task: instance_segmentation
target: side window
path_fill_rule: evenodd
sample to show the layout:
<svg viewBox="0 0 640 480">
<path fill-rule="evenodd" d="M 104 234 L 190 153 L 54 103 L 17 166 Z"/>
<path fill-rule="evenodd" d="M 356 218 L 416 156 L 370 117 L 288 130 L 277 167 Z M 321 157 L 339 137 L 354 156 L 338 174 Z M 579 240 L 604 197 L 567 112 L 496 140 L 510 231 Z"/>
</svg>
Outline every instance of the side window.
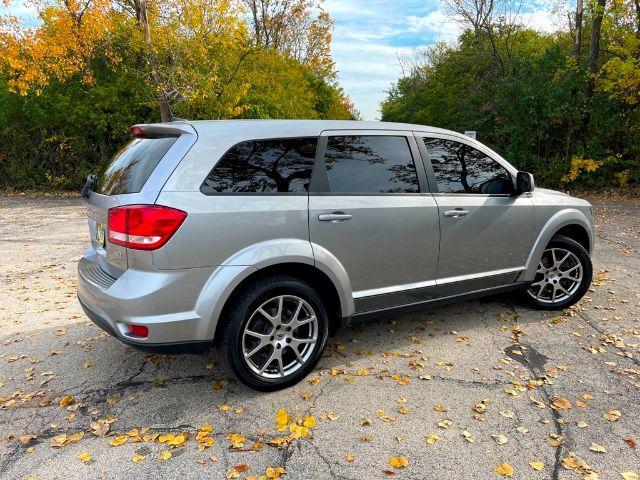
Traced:
<svg viewBox="0 0 640 480">
<path fill-rule="evenodd" d="M 332 136 L 328 138 L 325 160 L 330 191 L 342 193 L 419 193 L 418 178 L 407 139 L 402 136 L 371 136 Z"/>
<path fill-rule="evenodd" d="M 297 138 L 293 139 L 277 139 L 245 141 L 234 146 L 219 161 L 209 174 L 200 188 L 201 192 L 207 195 L 218 193 L 303 193 L 307 191 L 315 159 L 317 138 Z"/>
<path fill-rule="evenodd" d="M 464 144 L 449 140 L 430 138 L 423 138 L 435 176 L 440 193 L 504 194 L 511 194 L 514 190 L 512 178 L 508 171 L 496 161 L 474 148 Z"/>
</svg>

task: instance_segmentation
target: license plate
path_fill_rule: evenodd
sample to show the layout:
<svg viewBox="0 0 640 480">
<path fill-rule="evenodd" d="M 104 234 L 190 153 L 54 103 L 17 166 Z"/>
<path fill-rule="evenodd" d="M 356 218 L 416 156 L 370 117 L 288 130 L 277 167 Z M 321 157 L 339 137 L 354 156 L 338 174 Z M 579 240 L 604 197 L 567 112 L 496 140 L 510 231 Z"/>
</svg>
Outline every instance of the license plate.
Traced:
<svg viewBox="0 0 640 480">
<path fill-rule="evenodd" d="M 105 225 L 99 223 L 97 224 L 96 235 L 96 239 L 99 244 L 103 247 L 105 246 Z"/>
</svg>

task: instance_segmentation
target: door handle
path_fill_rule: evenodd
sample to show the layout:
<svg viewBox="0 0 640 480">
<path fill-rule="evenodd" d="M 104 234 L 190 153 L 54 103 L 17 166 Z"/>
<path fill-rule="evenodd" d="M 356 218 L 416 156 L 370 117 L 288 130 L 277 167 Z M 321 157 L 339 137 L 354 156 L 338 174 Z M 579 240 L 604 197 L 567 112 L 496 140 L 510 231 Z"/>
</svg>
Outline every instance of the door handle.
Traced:
<svg viewBox="0 0 640 480">
<path fill-rule="evenodd" d="M 447 210 L 444 212 L 444 216 L 449 217 L 455 218 L 459 218 L 468 215 L 470 212 L 468 210 L 460 209 L 454 209 L 452 210 Z"/>
<path fill-rule="evenodd" d="M 321 214 L 317 217 L 319 221 L 336 223 L 341 222 L 352 219 L 352 214 L 347 214 L 343 212 L 333 212 L 329 214 Z"/>
</svg>

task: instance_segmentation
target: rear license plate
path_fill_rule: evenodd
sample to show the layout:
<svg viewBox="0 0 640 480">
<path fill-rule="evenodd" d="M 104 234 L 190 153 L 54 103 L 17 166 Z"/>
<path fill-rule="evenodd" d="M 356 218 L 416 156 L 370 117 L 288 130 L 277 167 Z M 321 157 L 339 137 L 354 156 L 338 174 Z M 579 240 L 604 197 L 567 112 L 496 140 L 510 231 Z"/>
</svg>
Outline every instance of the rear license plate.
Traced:
<svg viewBox="0 0 640 480">
<path fill-rule="evenodd" d="M 103 247 L 105 247 L 105 225 L 100 223 L 97 223 L 96 235 L 96 239 L 99 244 Z"/>
</svg>

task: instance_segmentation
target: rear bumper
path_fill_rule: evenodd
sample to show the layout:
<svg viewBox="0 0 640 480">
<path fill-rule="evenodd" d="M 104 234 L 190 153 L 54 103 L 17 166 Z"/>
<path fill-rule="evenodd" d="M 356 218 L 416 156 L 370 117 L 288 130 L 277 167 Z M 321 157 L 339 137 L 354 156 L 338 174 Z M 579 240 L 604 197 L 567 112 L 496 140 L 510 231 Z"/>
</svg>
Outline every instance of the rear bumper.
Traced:
<svg viewBox="0 0 640 480">
<path fill-rule="evenodd" d="M 78 264 L 78 299 L 87 316 L 99 327 L 122 342 L 140 349 L 159 351 L 202 351 L 212 345 L 211 324 L 212 318 L 201 315 L 196 311 L 199 297 L 211 274 L 213 269 L 193 269 L 162 272 L 158 271 L 147 272 L 130 269 L 126 271 L 117 279 L 110 277 L 99 267 L 90 249 Z M 143 325 L 149 327 L 149 336 L 145 338 L 128 335 L 127 324 Z"/>
<path fill-rule="evenodd" d="M 155 343 L 153 344 L 136 342 L 124 337 L 114 330 L 108 321 L 92 310 L 78 297 L 80 305 L 87 316 L 100 328 L 125 344 L 143 351 L 158 353 L 171 353 L 175 354 L 184 353 L 203 353 L 209 350 L 212 346 L 212 342 L 208 341 L 190 341 L 174 343 Z"/>
</svg>

